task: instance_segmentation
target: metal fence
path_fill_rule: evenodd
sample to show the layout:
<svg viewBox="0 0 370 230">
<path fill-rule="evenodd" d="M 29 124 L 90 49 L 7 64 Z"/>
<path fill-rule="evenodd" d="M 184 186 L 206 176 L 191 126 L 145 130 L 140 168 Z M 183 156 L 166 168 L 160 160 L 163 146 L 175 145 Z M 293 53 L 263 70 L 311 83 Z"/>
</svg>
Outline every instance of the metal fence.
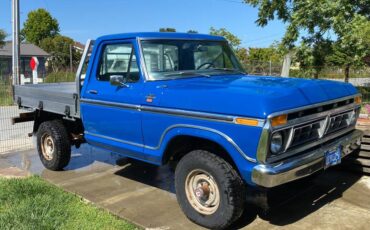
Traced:
<svg viewBox="0 0 370 230">
<path fill-rule="evenodd" d="M 18 116 L 20 111 L 17 106 L 12 106 L 13 100 L 11 92 L 12 88 L 8 81 L 2 81 L 0 84 L 0 154 L 8 153 L 12 151 L 19 151 L 29 149 L 33 146 L 32 142 L 32 138 L 28 138 L 28 133 L 32 132 L 32 122 L 21 123 L 14 125 L 11 124 L 11 118 Z"/>
<path fill-rule="evenodd" d="M 276 62 L 269 62 L 253 61 L 249 61 L 248 63 L 244 65 L 245 69 L 246 70 L 248 74 L 255 75 L 263 75 L 276 76 L 280 76 L 282 71 L 282 63 Z"/>
</svg>

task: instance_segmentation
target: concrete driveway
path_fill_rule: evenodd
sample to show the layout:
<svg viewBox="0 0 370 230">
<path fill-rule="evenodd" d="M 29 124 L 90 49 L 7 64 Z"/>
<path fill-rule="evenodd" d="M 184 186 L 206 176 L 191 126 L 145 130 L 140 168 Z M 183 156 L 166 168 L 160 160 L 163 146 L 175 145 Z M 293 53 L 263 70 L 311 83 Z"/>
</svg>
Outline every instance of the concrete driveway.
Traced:
<svg viewBox="0 0 370 230">
<path fill-rule="evenodd" d="M 0 156 L 0 168 L 15 166 L 39 175 L 54 184 L 79 195 L 101 207 L 125 219 L 145 228 L 174 229 L 201 229 L 200 227 L 187 220 L 178 206 L 174 192 L 173 173 L 166 167 L 156 167 L 143 163 L 132 161 L 85 145 L 78 150 L 74 150 L 71 164 L 62 172 L 53 172 L 43 168 L 34 150 Z M 367 229 L 370 222 L 370 177 L 358 175 L 334 169 L 330 169 L 318 177 L 305 179 L 282 187 L 273 191 L 272 202 L 274 208 L 266 215 L 259 215 L 254 207 L 249 206 L 241 220 L 231 229 L 275 229 L 279 228 L 296 229 Z"/>
</svg>

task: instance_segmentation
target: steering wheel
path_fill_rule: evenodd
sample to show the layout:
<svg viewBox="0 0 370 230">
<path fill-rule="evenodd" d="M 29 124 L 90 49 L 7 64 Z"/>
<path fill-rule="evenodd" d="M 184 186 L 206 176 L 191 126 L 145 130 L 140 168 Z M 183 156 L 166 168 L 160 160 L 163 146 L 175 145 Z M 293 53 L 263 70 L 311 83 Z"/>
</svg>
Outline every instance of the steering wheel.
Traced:
<svg viewBox="0 0 370 230">
<path fill-rule="evenodd" d="M 214 63 L 210 62 L 204 62 L 206 63 L 202 63 L 198 68 L 197 66 L 197 70 L 198 70 L 207 65 L 208 65 L 208 67 L 204 69 L 209 69 L 211 67 L 215 67 Z"/>
</svg>

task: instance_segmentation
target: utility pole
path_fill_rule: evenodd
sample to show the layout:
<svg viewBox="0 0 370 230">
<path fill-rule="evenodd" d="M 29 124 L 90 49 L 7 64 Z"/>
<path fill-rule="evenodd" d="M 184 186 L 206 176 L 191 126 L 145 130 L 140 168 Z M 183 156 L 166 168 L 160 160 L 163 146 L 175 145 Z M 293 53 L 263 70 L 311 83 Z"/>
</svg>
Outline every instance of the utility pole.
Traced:
<svg viewBox="0 0 370 230">
<path fill-rule="evenodd" d="M 20 40 L 19 35 L 20 25 L 19 4 L 19 0 L 12 0 L 12 79 L 13 85 L 17 85 L 20 84 L 20 67 L 19 69 L 20 63 Z"/>
<path fill-rule="evenodd" d="M 70 71 L 72 74 L 73 70 L 73 65 L 72 61 L 73 63 L 72 50 L 72 44 L 69 45 L 70 53 Z"/>
</svg>

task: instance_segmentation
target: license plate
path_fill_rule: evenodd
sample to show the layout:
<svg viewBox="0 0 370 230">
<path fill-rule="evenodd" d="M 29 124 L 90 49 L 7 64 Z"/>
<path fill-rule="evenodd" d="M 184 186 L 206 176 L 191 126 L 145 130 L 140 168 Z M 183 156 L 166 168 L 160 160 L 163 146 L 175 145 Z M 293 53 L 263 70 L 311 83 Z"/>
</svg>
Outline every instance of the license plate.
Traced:
<svg viewBox="0 0 370 230">
<path fill-rule="evenodd" d="M 326 151 L 325 158 L 325 168 L 336 165 L 341 163 L 341 148 L 339 147 L 335 147 L 337 148 L 332 149 L 327 152 Z"/>
</svg>

